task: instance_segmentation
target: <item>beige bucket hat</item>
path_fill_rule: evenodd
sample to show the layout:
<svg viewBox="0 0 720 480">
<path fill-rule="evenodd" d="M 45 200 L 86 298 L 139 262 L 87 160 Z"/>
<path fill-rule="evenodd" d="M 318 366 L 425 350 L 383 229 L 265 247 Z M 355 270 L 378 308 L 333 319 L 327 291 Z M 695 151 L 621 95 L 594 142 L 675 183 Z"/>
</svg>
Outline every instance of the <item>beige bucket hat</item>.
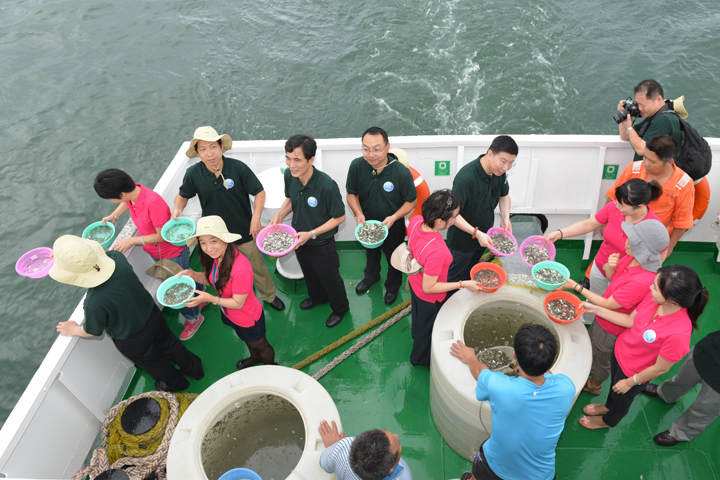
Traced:
<svg viewBox="0 0 720 480">
<path fill-rule="evenodd" d="M 49 272 L 50 277 L 61 283 L 74 285 L 85 288 L 93 288 L 103 283 L 110 278 L 115 269 L 115 262 L 106 254 L 101 245 L 96 241 L 85 239 L 72 235 L 63 235 L 55 241 L 53 247 L 54 263 Z"/>
<path fill-rule="evenodd" d="M 219 135 L 213 127 L 209 126 L 202 126 L 195 130 L 190 146 L 186 153 L 187 157 L 191 158 L 198 157 L 195 147 L 198 141 L 203 141 L 214 142 L 218 140 L 222 140 L 223 153 L 224 153 L 232 148 L 232 140 L 227 134 Z"/>
<path fill-rule="evenodd" d="M 406 151 L 402 149 L 397 148 L 389 149 L 389 153 L 393 154 L 397 157 L 398 161 L 399 162 L 403 164 L 406 168 L 410 168 L 409 161 L 409 157 Z"/>
<path fill-rule="evenodd" d="M 195 234 L 187 239 L 187 245 L 190 246 L 197 244 L 199 236 L 209 235 L 214 236 L 226 243 L 234 243 L 243 237 L 239 234 L 229 233 L 225 223 L 221 217 L 215 215 L 203 217 L 198 220 Z"/>
</svg>

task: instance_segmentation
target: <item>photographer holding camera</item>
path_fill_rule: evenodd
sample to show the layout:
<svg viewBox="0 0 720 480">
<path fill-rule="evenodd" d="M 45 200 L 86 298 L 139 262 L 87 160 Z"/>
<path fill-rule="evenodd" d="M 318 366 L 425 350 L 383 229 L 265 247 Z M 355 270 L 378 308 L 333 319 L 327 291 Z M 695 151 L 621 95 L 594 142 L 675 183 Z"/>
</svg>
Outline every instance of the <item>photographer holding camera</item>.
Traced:
<svg viewBox="0 0 720 480">
<path fill-rule="evenodd" d="M 642 80 L 634 89 L 635 100 L 620 100 L 617 107 L 619 112 L 614 117 L 619 127 L 619 134 L 622 140 L 630 142 L 635 152 L 634 161 L 642 161 L 646 148 L 646 141 L 660 135 L 668 135 L 674 138 L 680 147 L 675 159 L 680 160 L 682 153 L 682 135 L 679 119 L 674 115 L 661 115 L 668 107 L 664 99 L 663 87 L 656 81 L 652 79 Z M 634 117 L 643 117 L 633 126 Z"/>
</svg>

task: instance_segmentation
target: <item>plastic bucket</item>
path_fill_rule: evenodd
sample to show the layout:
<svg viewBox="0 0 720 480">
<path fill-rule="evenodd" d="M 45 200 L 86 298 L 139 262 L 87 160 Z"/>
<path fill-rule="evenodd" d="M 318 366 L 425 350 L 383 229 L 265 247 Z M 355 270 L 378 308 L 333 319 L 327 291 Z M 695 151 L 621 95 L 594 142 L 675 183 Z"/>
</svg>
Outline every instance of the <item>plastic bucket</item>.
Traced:
<svg viewBox="0 0 720 480">
<path fill-rule="evenodd" d="M 584 307 L 581 300 L 576 296 L 571 293 L 564 291 L 555 291 L 546 295 L 544 302 L 544 309 L 550 319 L 554 322 L 560 324 L 567 324 L 577 320 L 584 314 Z M 548 303 L 553 300 L 560 298 L 571 302 L 576 309 L 576 317 L 571 320 L 562 320 L 552 316 L 548 310 Z"/>
<path fill-rule="evenodd" d="M 376 248 L 382 245 L 388 235 L 388 227 L 382 224 L 382 222 L 375 220 L 366 220 L 366 224 L 371 224 L 382 225 L 384 230 L 385 234 L 384 238 L 378 242 L 374 243 L 366 243 L 360 240 L 358 236 L 359 231 L 364 224 L 360 223 L 355 229 L 355 237 L 365 248 L 372 249 Z"/>
<path fill-rule="evenodd" d="M 503 257 L 511 256 L 518 252 L 518 244 L 516 239 L 511 233 L 504 229 L 500 227 L 493 227 L 488 230 L 487 235 L 490 236 L 497 234 L 501 234 L 507 237 L 513 241 L 515 249 L 512 253 L 508 254 L 503 253 L 497 250 L 491 246 L 487 248 L 495 255 Z"/>
<path fill-rule="evenodd" d="M 164 306 L 175 309 L 180 309 L 184 307 L 184 302 L 173 305 L 166 304 L 163 300 L 165 293 L 173 286 L 183 283 L 191 286 L 194 291 L 196 288 L 196 283 L 191 277 L 183 275 L 179 277 L 174 275 L 163 282 L 158 288 L 156 292 L 156 299 Z"/>
<path fill-rule="evenodd" d="M 196 226 L 194 222 L 190 218 L 184 217 L 180 217 L 176 220 L 170 220 L 164 224 L 161 230 L 161 235 L 164 240 L 169 243 L 175 246 L 185 246 L 188 238 L 193 235 L 194 235 Z M 184 239 L 176 241 L 172 241 L 168 238 L 167 234 L 169 230 L 173 227 L 177 225 L 181 225 L 183 224 L 192 225 L 192 232 L 187 235 Z"/>
<path fill-rule="evenodd" d="M 112 233 L 108 239 L 101 243 L 102 248 L 108 248 L 112 243 L 114 239 L 116 232 L 114 224 L 110 222 L 104 223 L 99 221 L 93 223 L 86 227 L 82 234 L 82 238 L 86 238 L 94 229 L 100 226 L 106 226 L 112 229 Z"/>
<path fill-rule="evenodd" d="M 475 274 L 482 270 L 490 270 L 498 274 L 500 278 L 500 284 L 496 287 L 486 290 L 482 290 L 486 293 L 491 293 L 496 291 L 506 283 L 507 279 L 507 272 L 500 266 L 494 263 L 490 262 L 481 262 L 472 267 L 470 274 L 470 280 L 473 280 Z"/>
<path fill-rule="evenodd" d="M 551 261 L 543 261 L 533 266 L 532 271 L 532 275 L 536 282 L 539 287 L 546 290 L 552 290 L 562 285 L 566 282 L 564 281 L 558 284 L 547 284 L 537 279 L 536 275 L 537 271 L 543 268 L 549 268 L 557 271 L 563 275 L 563 277 L 567 278 L 570 276 L 569 271 L 565 266 L 557 262 Z"/>
<path fill-rule="evenodd" d="M 527 265 L 532 267 L 533 265 L 525 260 L 523 252 L 526 247 L 532 244 L 536 244 L 543 247 L 548 251 L 549 255 L 549 261 L 554 261 L 556 254 L 556 249 L 553 243 L 548 241 L 545 236 L 541 235 L 534 235 L 528 237 L 521 243 L 519 251 L 521 260 Z"/>
<path fill-rule="evenodd" d="M 295 238 L 292 246 L 286 250 L 281 252 L 268 252 L 262 248 L 262 243 L 268 234 L 278 232 L 287 233 L 291 235 L 296 235 L 297 231 L 289 225 L 281 224 L 277 224 L 277 226 L 269 225 L 261 230 L 258 234 L 256 240 L 256 245 L 261 252 L 275 258 L 284 256 L 290 253 L 294 249 L 298 241 L 298 237 Z"/>
<path fill-rule="evenodd" d="M 30 278 L 40 278 L 48 275 L 50 269 L 54 263 L 52 256 L 52 249 L 47 247 L 40 247 L 29 251 L 21 256 L 16 263 L 15 268 L 17 274 Z"/>
<path fill-rule="evenodd" d="M 262 478 L 255 472 L 249 469 L 243 468 L 235 468 L 223 474 L 218 480 L 262 480 Z"/>
</svg>

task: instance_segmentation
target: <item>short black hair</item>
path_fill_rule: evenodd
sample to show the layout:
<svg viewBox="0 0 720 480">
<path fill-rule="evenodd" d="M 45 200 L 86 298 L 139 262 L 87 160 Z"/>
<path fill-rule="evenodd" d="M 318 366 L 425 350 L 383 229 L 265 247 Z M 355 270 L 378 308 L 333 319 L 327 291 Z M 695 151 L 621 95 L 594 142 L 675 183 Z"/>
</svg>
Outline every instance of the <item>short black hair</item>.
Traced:
<svg viewBox="0 0 720 480">
<path fill-rule="evenodd" d="M 194 145 L 194 149 L 197 154 L 198 151 L 198 143 L 197 141 Z M 216 141 L 221 148 L 222 150 L 222 139 L 219 139 Z"/>
<path fill-rule="evenodd" d="M 655 180 L 648 182 L 639 178 L 632 178 L 615 189 L 615 196 L 617 201 L 625 205 L 636 207 L 649 204 L 650 202 L 658 199 L 663 194 L 663 187 Z"/>
<path fill-rule="evenodd" d="M 549 370 L 553 363 L 557 354 L 558 348 L 556 339 L 549 329 L 541 325 L 537 324 L 526 323 L 519 328 L 514 338 L 514 348 L 517 361 L 521 369 L 529 376 L 538 376 L 543 374 Z"/>
<path fill-rule="evenodd" d="M 367 135 L 381 135 L 386 145 L 389 141 L 389 139 L 387 134 L 385 130 L 379 127 L 370 127 L 362 134 L 361 139 L 362 140 Z"/>
<path fill-rule="evenodd" d="M 653 79 L 647 79 L 642 81 L 634 87 L 634 94 L 643 93 L 649 99 L 654 99 L 659 95 L 664 98 L 664 92 L 662 86 L 658 82 Z"/>
<path fill-rule="evenodd" d="M 117 169 L 106 169 L 96 175 L 93 186 L 97 194 L 104 199 L 120 199 L 122 193 L 130 193 L 137 187 L 132 178 L 124 171 Z"/>
<path fill-rule="evenodd" d="M 451 219 L 455 210 L 462 207 L 462 201 L 448 189 L 434 191 L 423 203 L 421 209 L 421 213 L 425 224 L 430 228 L 434 228 L 437 220 L 447 221 Z"/>
<path fill-rule="evenodd" d="M 492 151 L 495 155 L 496 154 L 503 152 L 516 156 L 518 154 L 519 150 L 518 146 L 514 139 L 506 135 L 502 135 L 495 138 L 488 149 L 488 151 Z"/>
<path fill-rule="evenodd" d="M 379 480 L 386 476 L 394 466 L 398 456 L 390 451 L 390 442 L 385 432 L 381 430 L 376 429 L 362 432 L 356 436 L 350 448 L 349 455 L 349 461 L 352 471 L 363 480 Z"/>
<path fill-rule="evenodd" d="M 304 134 L 298 134 L 290 137 L 285 144 L 285 149 L 286 153 L 292 153 L 297 147 L 302 147 L 303 154 L 306 160 L 309 160 L 315 156 L 317 149 L 317 144 L 312 136 Z"/>
<path fill-rule="evenodd" d="M 676 158 L 679 152 L 679 146 L 676 140 L 672 136 L 666 135 L 659 135 L 654 137 L 646 142 L 646 148 L 658 155 L 660 160 L 666 163 Z"/>
</svg>

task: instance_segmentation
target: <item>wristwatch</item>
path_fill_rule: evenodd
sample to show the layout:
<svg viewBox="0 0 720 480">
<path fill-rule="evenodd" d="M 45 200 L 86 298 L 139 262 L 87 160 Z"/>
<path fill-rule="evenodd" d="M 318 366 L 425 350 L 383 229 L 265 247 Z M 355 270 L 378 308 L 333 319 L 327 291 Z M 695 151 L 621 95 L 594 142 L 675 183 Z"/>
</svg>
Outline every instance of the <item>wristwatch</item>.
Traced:
<svg viewBox="0 0 720 480">
<path fill-rule="evenodd" d="M 217 301 L 212 303 L 214 304 L 212 305 L 219 305 L 219 301 L 221 300 L 221 297 L 217 296 Z"/>
<path fill-rule="evenodd" d="M 313 230 L 311 231 L 312 235 L 312 239 L 316 239 L 317 237 L 315 231 L 316 230 Z"/>
</svg>

